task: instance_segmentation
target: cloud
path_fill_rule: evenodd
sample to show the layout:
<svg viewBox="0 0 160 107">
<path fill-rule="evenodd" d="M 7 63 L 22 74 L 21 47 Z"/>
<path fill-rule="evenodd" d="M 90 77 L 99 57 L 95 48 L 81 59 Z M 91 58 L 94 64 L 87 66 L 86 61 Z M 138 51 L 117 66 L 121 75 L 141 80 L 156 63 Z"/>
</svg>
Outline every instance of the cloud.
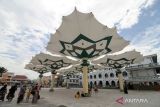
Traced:
<svg viewBox="0 0 160 107">
<path fill-rule="evenodd" d="M 130 50 L 135 49 L 145 55 L 156 54 L 157 54 L 159 63 L 160 63 L 160 37 L 159 39 L 160 33 L 160 24 L 159 24 L 152 26 L 145 29 L 143 30 L 145 31 L 141 32 L 135 36 L 133 40 L 132 40 L 130 45 L 123 50 L 126 51 Z"/>
<path fill-rule="evenodd" d="M 114 25 L 118 26 L 119 29 L 129 28 L 138 23 L 138 20 L 140 15 L 143 10 L 148 8 L 154 4 L 155 0 L 133 0 L 135 1 L 127 0 L 119 0 L 121 1 L 115 0 L 104 0 L 103 2 L 101 1 L 94 2 L 94 5 L 90 5 L 90 10 L 88 11 L 93 11 L 93 12 L 98 20 L 102 23 L 110 27 L 113 27 Z"/>
<path fill-rule="evenodd" d="M 62 20 L 62 16 L 70 14 L 76 6 L 81 12 L 90 12 L 92 11 L 96 18 L 102 23 L 110 27 L 113 27 L 113 25 L 117 25 L 119 29 L 123 30 L 125 28 L 130 28 L 137 23 L 140 15 L 143 10 L 153 5 L 154 0 L 133 0 L 135 1 L 127 0 L 71 0 L 33 0 L 19 0 L 21 1 L 13 0 L 1 0 L 0 3 L 0 60 L 0 64 L 8 68 L 12 72 L 23 74 L 27 74 L 31 78 L 36 78 L 29 73 L 23 69 L 25 64 L 28 63 L 32 56 L 33 56 L 41 51 L 46 52 L 45 48 L 50 37 L 49 33 L 54 33 L 56 29 L 60 26 Z"/>
<path fill-rule="evenodd" d="M 1 59 L 0 65 L 4 65 L 2 66 L 8 69 L 7 70 L 10 72 L 14 72 L 16 76 L 17 75 L 28 75 L 26 76 L 30 78 L 28 79 L 34 79 L 38 78 L 38 73 L 28 70 L 26 70 L 25 71 L 24 66 L 26 64 L 18 62 L 14 60 L 11 59 L 13 58 L 7 57 L 2 57 L 0 54 L 0 61 Z"/>
</svg>

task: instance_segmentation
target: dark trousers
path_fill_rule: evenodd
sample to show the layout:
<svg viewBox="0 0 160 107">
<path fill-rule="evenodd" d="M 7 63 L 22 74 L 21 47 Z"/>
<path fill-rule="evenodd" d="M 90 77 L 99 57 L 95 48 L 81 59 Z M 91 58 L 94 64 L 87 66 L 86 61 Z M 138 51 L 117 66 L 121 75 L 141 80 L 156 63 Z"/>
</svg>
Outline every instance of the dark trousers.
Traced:
<svg viewBox="0 0 160 107">
<path fill-rule="evenodd" d="M 20 94 L 17 100 L 17 104 L 23 101 L 24 95 L 25 94 L 21 94 L 21 96 Z"/>
</svg>

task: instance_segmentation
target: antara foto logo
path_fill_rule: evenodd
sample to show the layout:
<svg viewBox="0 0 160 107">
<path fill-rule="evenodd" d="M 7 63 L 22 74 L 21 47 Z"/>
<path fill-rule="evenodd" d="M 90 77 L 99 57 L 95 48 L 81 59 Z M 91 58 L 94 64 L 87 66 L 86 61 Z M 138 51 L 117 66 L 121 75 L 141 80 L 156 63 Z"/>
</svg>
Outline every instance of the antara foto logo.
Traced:
<svg viewBox="0 0 160 107">
<path fill-rule="evenodd" d="M 115 100 L 117 103 L 124 105 L 122 104 L 129 103 L 139 103 L 137 104 L 142 103 L 148 103 L 148 100 L 145 98 L 125 98 L 121 97 Z"/>
<path fill-rule="evenodd" d="M 123 97 L 119 97 L 121 98 L 116 99 L 116 102 L 120 104 L 124 104 L 124 100 Z"/>
</svg>

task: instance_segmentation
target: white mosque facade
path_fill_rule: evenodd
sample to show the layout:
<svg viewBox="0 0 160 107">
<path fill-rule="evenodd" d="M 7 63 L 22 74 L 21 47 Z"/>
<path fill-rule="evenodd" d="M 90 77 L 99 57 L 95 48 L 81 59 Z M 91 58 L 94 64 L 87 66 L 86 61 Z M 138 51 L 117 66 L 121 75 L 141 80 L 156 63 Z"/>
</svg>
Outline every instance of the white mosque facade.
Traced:
<svg viewBox="0 0 160 107">
<path fill-rule="evenodd" d="M 135 64 L 121 69 L 122 74 L 125 80 L 132 84 L 144 85 L 148 86 L 156 84 L 160 84 L 160 78 L 158 77 L 158 73 L 160 73 L 160 65 L 158 65 L 157 59 L 157 55 L 155 54 L 153 55 L 145 56 L 144 61 L 139 64 Z M 117 76 L 116 69 L 110 68 L 104 68 L 106 69 L 101 69 L 93 71 L 88 74 L 88 79 L 90 87 L 91 86 L 97 85 L 101 88 L 118 88 L 119 84 L 118 86 L 119 82 Z M 79 74 L 70 75 L 70 76 L 67 81 L 70 86 L 77 87 L 82 87 L 82 81 L 83 77 L 82 73 L 77 73 Z"/>
</svg>

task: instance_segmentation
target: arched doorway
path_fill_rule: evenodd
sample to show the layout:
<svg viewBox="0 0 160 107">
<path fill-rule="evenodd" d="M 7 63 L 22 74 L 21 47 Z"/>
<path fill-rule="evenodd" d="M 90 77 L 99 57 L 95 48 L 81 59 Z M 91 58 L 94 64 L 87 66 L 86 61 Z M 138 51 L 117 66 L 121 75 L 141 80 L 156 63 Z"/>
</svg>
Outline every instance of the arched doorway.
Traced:
<svg viewBox="0 0 160 107">
<path fill-rule="evenodd" d="M 153 83 L 151 82 L 149 82 L 149 86 L 153 86 Z"/>
<path fill-rule="evenodd" d="M 108 74 L 106 72 L 105 74 L 105 78 L 108 78 Z"/>
<path fill-rule="evenodd" d="M 90 86 L 92 89 L 93 85 L 93 82 L 91 80 L 90 82 Z"/>
<path fill-rule="evenodd" d="M 98 77 L 101 78 L 102 78 L 102 74 L 99 74 Z"/>
<path fill-rule="evenodd" d="M 106 81 L 106 87 L 109 87 L 110 85 L 108 81 Z"/>
<path fill-rule="evenodd" d="M 114 87 L 115 87 L 115 81 L 111 81 L 111 86 Z"/>
<path fill-rule="evenodd" d="M 99 85 L 98 83 L 99 87 L 100 87 L 104 86 L 103 85 L 102 81 L 99 81 Z"/>
<path fill-rule="evenodd" d="M 126 71 L 122 72 L 123 77 L 127 77 L 128 75 Z"/>
<path fill-rule="evenodd" d="M 116 71 L 116 77 L 118 77 L 118 73 Z"/>
<path fill-rule="evenodd" d="M 82 82 L 80 82 L 80 87 L 82 87 Z"/>
<path fill-rule="evenodd" d="M 92 79 L 92 75 L 90 75 L 90 79 Z"/>
<path fill-rule="evenodd" d="M 114 76 L 114 74 L 112 73 L 110 73 L 110 77 L 113 78 Z"/>
<path fill-rule="evenodd" d="M 119 81 L 117 81 L 117 87 L 119 87 Z"/>
<path fill-rule="evenodd" d="M 98 85 L 97 84 L 96 80 L 94 83 L 94 86 Z"/>
<path fill-rule="evenodd" d="M 154 85 L 159 85 L 158 82 L 154 82 Z"/>
</svg>

